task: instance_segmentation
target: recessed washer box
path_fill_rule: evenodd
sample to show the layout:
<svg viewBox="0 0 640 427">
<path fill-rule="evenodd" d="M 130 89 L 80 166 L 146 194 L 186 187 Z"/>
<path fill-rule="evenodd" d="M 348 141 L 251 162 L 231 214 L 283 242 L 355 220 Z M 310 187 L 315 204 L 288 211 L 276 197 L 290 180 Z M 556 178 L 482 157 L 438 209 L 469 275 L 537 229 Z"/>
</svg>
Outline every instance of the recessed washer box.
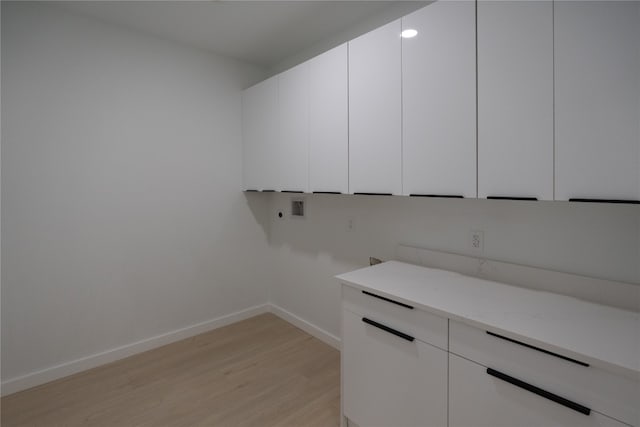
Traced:
<svg viewBox="0 0 640 427">
<path fill-rule="evenodd" d="M 291 216 L 294 218 L 304 218 L 305 216 L 305 200 L 302 198 L 295 198 L 291 199 Z"/>
</svg>

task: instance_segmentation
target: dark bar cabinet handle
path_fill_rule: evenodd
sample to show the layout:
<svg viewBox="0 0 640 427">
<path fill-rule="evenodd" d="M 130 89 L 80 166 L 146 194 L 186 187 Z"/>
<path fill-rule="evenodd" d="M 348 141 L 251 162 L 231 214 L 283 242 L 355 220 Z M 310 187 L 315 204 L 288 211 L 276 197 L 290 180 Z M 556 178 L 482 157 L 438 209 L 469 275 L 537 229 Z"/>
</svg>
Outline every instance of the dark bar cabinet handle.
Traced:
<svg viewBox="0 0 640 427">
<path fill-rule="evenodd" d="M 342 194 L 341 192 L 335 191 L 313 191 L 313 194 Z"/>
<path fill-rule="evenodd" d="M 417 194 L 414 193 L 410 194 L 410 197 L 419 197 L 438 198 L 464 198 L 464 196 L 460 195 L 439 194 Z"/>
<path fill-rule="evenodd" d="M 384 193 L 366 192 L 354 192 L 354 195 L 363 195 L 382 196 L 392 196 L 392 193 Z"/>
<path fill-rule="evenodd" d="M 402 332 L 396 330 L 380 323 L 374 321 L 363 317 L 362 320 L 363 322 L 380 329 L 384 331 L 399 337 L 410 342 L 413 342 L 415 338 Z"/>
<path fill-rule="evenodd" d="M 486 331 L 487 334 L 500 339 L 519 345 L 541 352 L 564 360 L 586 367 L 591 366 L 587 363 L 558 354 L 535 346 L 519 341 L 488 331 Z"/>
<path fill-rule="evenodd" d="M 410 309 L 414 309 L 414 307 L 410 305 L 397 301 L 393 300 L 389 298 L 374 294 L 370 292 L 362 290 L 362 293 L 369 296 L 391 303 Z"/>
<path fill-rule="evenodd" d="M 536 201 L 539 200 L 535 197 L 527 197 L 507 196 L 488 196 L 487 199 L 492 200 L 517 200 L 532 201 Z"/>
<path fill-rule="evenodd" d="M 572 202 L 598 203 L 604 203 L 625 204 L 640 204 L 640 200 L 613 199 L 600 199 L 580 198 L 570 198 L 569 201 Z"/>
<path fill-rule="evenodd" d="M 513 385 L 533 393 L 547 399 L 585 415 L 590 415 L 591 409 L 562 397 L 545 390 L 532 385 L 491 368 L 487 368 L 486 372 L 490 375 Z"/>
</svg>

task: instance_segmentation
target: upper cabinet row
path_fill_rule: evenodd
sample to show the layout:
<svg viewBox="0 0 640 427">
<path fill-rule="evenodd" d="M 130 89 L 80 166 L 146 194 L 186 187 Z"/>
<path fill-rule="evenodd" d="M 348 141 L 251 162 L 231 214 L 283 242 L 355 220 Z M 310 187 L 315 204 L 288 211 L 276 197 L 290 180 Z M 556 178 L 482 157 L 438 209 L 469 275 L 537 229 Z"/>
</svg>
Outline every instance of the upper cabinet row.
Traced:
<svg viewBox="0 0 640 427">
<path fill-rule="evenodd" d="M 347 45 L 345 44 L 252 87 L 243 92 L 243 129 L 244 187 L 249 190 L 306 192 L 307 191 L 348 193 L 348 118 Z"/>
<path fill-rule="evenodd" d="M 244 183 L 245 190 L 382 194 L 554 200 L 585 199 L 640 201 L 640 2 L 582 1 L 439 1 L 362 36 L 246 90 L 243 95 Z M 400 34 L 409 28 L 418 31 L 414 38 L 401 38 Z"/>
</svg>

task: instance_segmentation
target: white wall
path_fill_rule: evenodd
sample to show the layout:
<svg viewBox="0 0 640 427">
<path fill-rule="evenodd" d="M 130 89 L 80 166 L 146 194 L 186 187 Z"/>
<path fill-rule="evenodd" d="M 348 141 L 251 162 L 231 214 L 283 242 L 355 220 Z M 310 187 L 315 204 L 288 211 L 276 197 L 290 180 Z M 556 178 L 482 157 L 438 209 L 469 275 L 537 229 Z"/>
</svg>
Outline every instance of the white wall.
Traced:
<svg viewBox="0 0 640 427">
<path fill-rule="evenodd" d="M 417 199 L 393 197 L 306 195 L 307 219 L 277 219 L 277 210 L 288 211 L 290 195 L 241 194 L 240 90 L 265 76 L 261 70 L 186 47 L 77 17 L 45 4 L 2 2 L 2 382 L 161 334 L 270 301 L 333 335 L 339 336 L 340 288 L 333 275 L 366 265 L 369 255 L 391 260 L 399 243 L 470 255 L 469 230 L 485 231 L 484 257 L 604 278 L 640 283 L 640 214 L 637 207 L 540 202 Z M 278 65 L 272 72 L 295 64 L 336 42 L 330 39 Z M 347 219 L 355 219 L 355 230 L 347 231 Z"/>
<path fill-rule="evenodd" d="M 247 199 L 241 191 L 241 90 L 264 77 L 264 71 L 248 65 L 80 17 L 43 3 L 2 3 L 2 383 L 55 366 L 267 302 L 268 262 L 266 231 L 259 221 L 269 199 Z"/>
<path fill-rule="evenodd" d="M 484 230 L 484 251 L 479 255 L 492 259 L 613 280 L 640 283 L 640 207 L 629 205 L 577 204 L 566 202 L 531 202 L 480 200 L 444 200 L 401 197 L 306 195 L 306 219 L 277 218 L 277 210 L 288 212 L 290 196 L 274 193 L 271 203 L 270 244 L 274 253 L 276 276 L 270 295 L 271 302 L 334 335 L 340 336 L 340 286 L 332 276 L 368 265 L 368 256 L 394 260 L 396 246 L 400 243 L 437 250 L 477 256 L 470 248 L 470 230 Z M 355 220 L 354 231 L 346 231 L 349 217 Z"/>
<path fill-rule="evenodd" d="M 1 201 L 2 189 L 1 157 L 2 135 L 1 116 L 2 118 L 1 109 L 0 107 L 0 237 L 2 234 L 2 213 L 2 205 Z M 0 261 L 0 302 L 2 299 L 1 295 L 2 283 L 2 262 Z M 2 15 L 1 10 L 2 12 L 1 2 L 0 4 L 0 47 L 2 44 L 1 29 Z M 1 83 L 2 79 L 1 77 L 2 73 L 1 58 L 0 54 L 0 105 L 2 104 L 1 99 Z M 0 368 L 2 365 L 2 344 L 0 338 Z M 2 316 L 1 303 L 0 305 L 0 331 L 1 329 L 1 320 Z M 2 249 L 1 237 L 0 240 L 0 260 L 1 260 Z"/>
<path fill-rule="evenodd" d="M 381 8 L 366 18 L 354 23 L 348 29 L 336 33 L 309 46 L 297 53 L 270 67 L 269 72 L 270 76 L 277 74 L 314 57 L 335 47 L 358 37 L 381 26 L 400 18 L 431 3 L 434 0 L 413 0 L 409 1 L 399 1 L 390 5 L 382 5 Z"/>
</svg>

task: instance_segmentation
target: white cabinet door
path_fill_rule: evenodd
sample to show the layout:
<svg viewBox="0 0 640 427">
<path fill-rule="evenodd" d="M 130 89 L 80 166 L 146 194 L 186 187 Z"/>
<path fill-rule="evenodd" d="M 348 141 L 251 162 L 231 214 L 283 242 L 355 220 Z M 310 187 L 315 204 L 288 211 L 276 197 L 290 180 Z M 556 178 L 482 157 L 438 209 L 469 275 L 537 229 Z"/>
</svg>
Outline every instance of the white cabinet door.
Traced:
<svg viewBox="0 0 640 427">
<path fill-rule="evenodd" d="M 353 40 L 349 42 L 349 184 L 351 193 L 377 193 L 402 194 L 401 147 L 401 43 L 400 39 L 401 21 L 397 20 Z"/>
<path fill-rule="evenodd" d="M 244 190 L 276 190 L 278 186 L 276 156 L 275 148 L 278 136 L 278 77 L 272 77 L 244 91 L 242 97 L 243 158 Z"/>
<path fill-rule="evenodd" d="M 362 317 L 343 309 L 342 373 L 343 377 L 343 412 L 346 417 L 361 427 L 411 427 L 420 426 L 443 427 L 447 426 L 447 352 L 416 340 L 411 342 L 362 321 Z"/>
<path fill-rule="evenodd" d="M 623 427 L 626 425 L 607 417 L 593 412 L 588 415 L 575 411 L 546 398 L 488 374 L 485 367 L 450 353 L 449 358 L 449 427 L 530 427 L 534 426 L 573 427 Z M 537 384 L 540 389 L 543 385 Z"/>
<path fill-rule="evenodd" d="M 314 58 L 308 62 L 310 76 L 309 111 L 309 184 L 311 192 L 331 192 L 348 193 L 348 57 L 347 44 L 343 44 Z"/>
<path fill-rule="evenodd" d="M 476 197 L 476 37 L 475 32 L 476 6 L 474 1 L 437 1 L 401 19 L 403 30 L 414 29 L 418 31 L 417 37 L 402 39 L 403 165 L 403 194 L 442 195 L 460 195 L 466 197 Z"/>
<path fill-rule="evenodd" d="M 640 1 L 555 1 L 555 30 L 556 176 L 556 200 L 566 200 L 571 198 L 640 200 Z"/>
<path fill-rule="evenodd" d="M 548 200 L 553 200 L 553 6 L 551 1 L 488 1 L 480 0 L 477 5 L 478 61 L 478 197 L 531 197 Z"/>
<path fill-rule="evenodd" d="M 279 135 L 276 146 L 276 154 L 279 189 L 283 191 L 295 191 L 308 192 L 308 184 L 309 157 L 308 150 L 309 124 L 309 72 L 308 63 L 304 63 L 282 73 L 278 76 L 279 84 L 278 100 L 279 106 Z"/>
</svg>

